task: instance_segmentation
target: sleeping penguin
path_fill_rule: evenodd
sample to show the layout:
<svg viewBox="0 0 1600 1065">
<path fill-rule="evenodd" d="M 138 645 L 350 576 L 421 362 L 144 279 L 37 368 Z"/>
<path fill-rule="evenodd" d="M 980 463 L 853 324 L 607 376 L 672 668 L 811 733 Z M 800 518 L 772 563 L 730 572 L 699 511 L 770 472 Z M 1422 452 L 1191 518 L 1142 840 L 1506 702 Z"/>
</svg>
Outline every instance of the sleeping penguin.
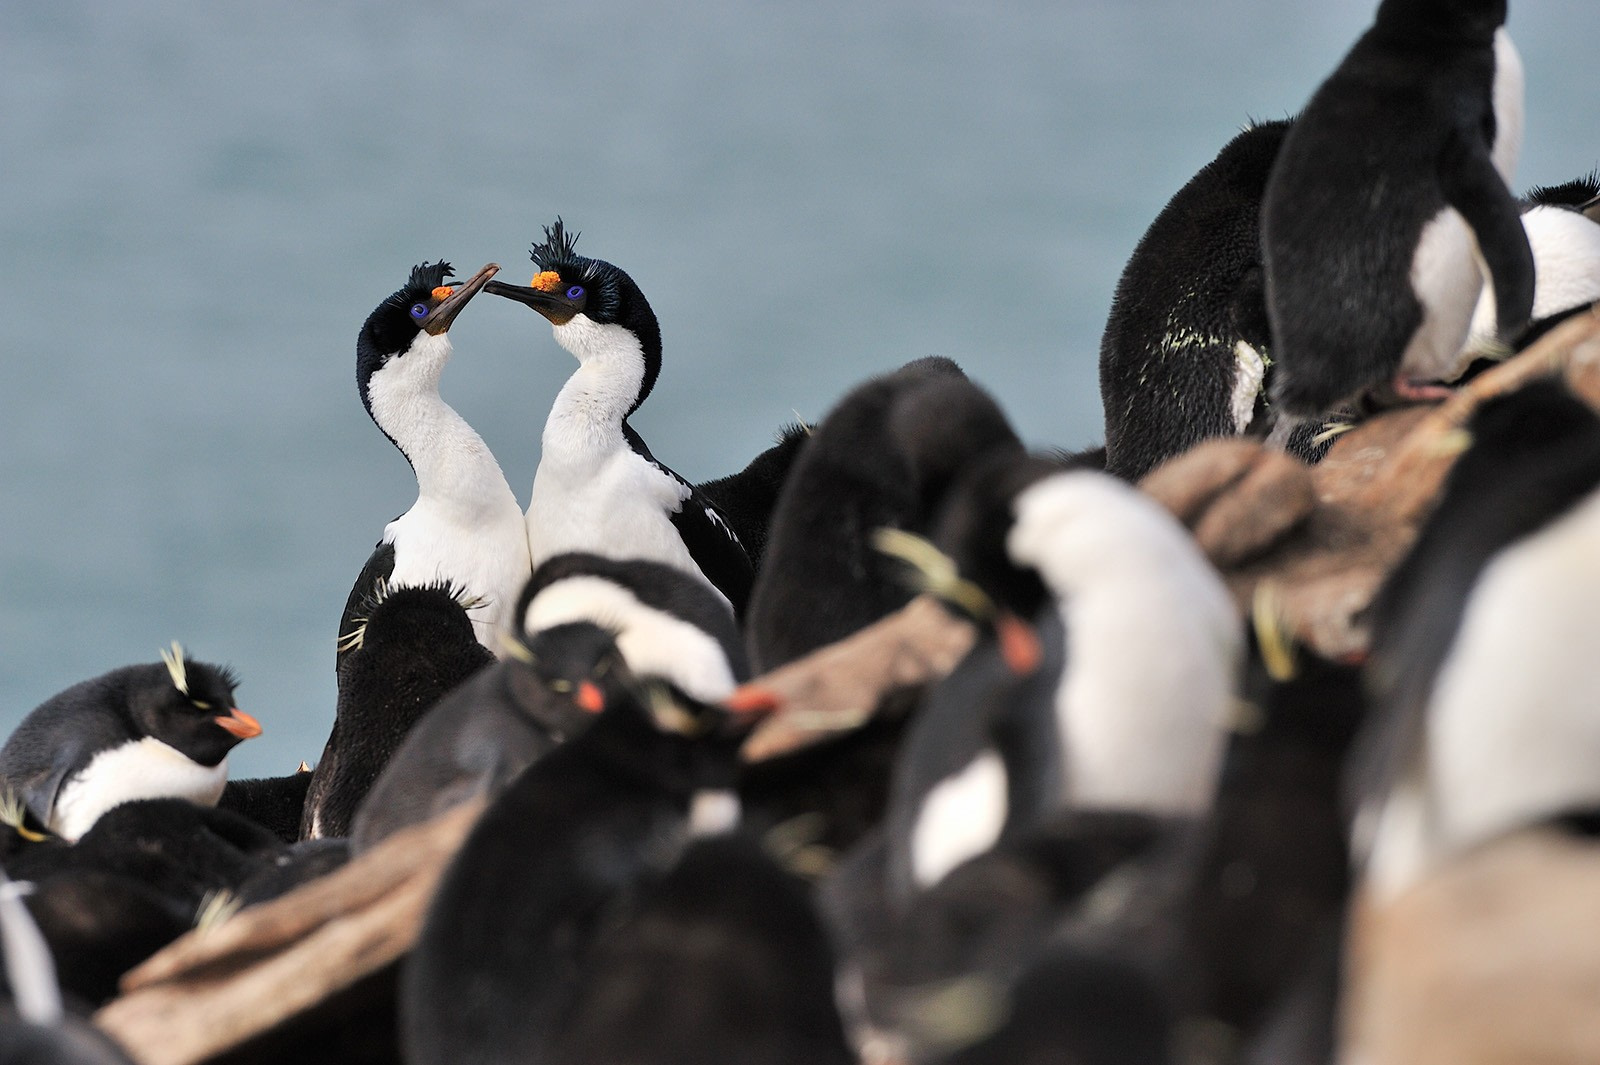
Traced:
<svg viewBox="0 0 1600 1065">
<path fill-rule="evenodd" d="M 1464 367 L 1462 349 L 1483 282 L 1480 257 L 1494 286 L 1499 340 L 1510 343 L 1528 323 L 1534 295 L 1534 262 L 1509 182 L 1523 131 L 1521 62 L 1503 28 L 1506 0 L 1382 0 L 1373 25 L 1312 97 L 1285 138 L 1267 185 L 1261 219 L 1268 315 L 1275 347 L 1272 401 L 1291 417 L 1309 418 L 1364 398 L 1389 403 L 1437 398 Z"/>
<path fill-rule="evenodd" d="M 158 664 L 127 666 L 78 684 L 49 699 L 26 716 L 0 751 L 0 784 L 16 794 L 41 826 L 70 841 L 76 841 L 106 810 L 133 799 L 175 797 L 206 805 L 215 804 L 227 780 L 227 754 L 239 741 L 261 734 L 259 721 L 234 706 L 235 677 L 228 669 L 188 659 L 176 642 Z"/>
</svg>

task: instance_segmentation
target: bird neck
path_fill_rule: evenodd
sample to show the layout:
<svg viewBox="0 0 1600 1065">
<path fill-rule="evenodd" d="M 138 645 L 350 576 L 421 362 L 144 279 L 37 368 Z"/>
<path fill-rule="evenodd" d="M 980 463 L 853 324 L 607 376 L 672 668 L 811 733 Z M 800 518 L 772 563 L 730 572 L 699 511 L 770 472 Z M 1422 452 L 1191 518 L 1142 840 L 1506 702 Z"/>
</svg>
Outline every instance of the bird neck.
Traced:
<svg viewBox="0 0 1600 1065">
<path fill-rule="evenodd" d="M 581 316 L 556 330 L 557 340 L 580 360 L 580 366 L 566 382 L 554 402 L 543 433 L 541 462 L 583 459 L 607 454 L 626 446 L 622 430 L 626 418 L 649 394 L 643 387 L 647 357 L 634 333 L 617 325 L 599 325 Z"/>
<path fill-rule="evenodd" d="M 439 394 L 438 385 L 441 372 L 451 353 L 448 337 L 440 336 L 427 339 L 371 377 L 368 388 L 372 418 L 409 461 L 417 478 L 419 497 L 456 501 L 474 505 L 514 498 L 498 464 L 480 436 Z"/>
</svg>

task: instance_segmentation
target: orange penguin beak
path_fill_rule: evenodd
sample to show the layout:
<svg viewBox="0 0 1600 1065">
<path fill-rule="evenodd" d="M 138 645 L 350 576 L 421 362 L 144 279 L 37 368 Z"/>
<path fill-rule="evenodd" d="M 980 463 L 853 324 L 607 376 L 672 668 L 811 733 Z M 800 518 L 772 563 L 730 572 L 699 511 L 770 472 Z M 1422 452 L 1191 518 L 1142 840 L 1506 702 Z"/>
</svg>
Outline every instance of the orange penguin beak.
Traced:
<svg viewBox="0 0 1600 1065">
<path fill-rule="evenodd" d="M 228 715 L 218 715 L 212 719 L 218 726 L 239 739 L 247 739 L 260 735 L 263 730 L 259 722 L 252 716 L 236 708 L 230 708 Z"/>
<path fill-rule="evenodd" d="M 579 683 L 573 696 L 574 703 L 580 708 L 589 713 L 599 713 L 604 709 L 605 705 L 604 697 L 599 687 L 587 679 Z"/>
<path fill-rule="evenodd" d="M 1002 658 L 1013 673 L 1018 676 L 1028 676 L 1038 668 L 1042 657 L 1042 649 L 1033 627 L 1015 615 L 1003 610 L 995 619 L 995 627 Z"/>
</svg>

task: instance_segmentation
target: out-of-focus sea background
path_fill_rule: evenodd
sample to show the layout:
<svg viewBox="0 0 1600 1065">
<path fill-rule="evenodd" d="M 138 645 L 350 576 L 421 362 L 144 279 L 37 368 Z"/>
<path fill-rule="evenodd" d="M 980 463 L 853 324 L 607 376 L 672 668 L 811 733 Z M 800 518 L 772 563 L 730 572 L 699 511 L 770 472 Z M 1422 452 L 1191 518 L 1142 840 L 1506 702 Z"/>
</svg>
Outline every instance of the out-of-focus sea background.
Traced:
<svg viewBox="0 0 1600 1065">
<path fill-rule="evenodd" d="M 384 526 L 415 499 L 409 467 L 366 417 L 354 387 L 354 338 L 365 316 L 423 259 L 449 258 L 464 275 L 491 259 L 525 283 L 529 241 L 559 214 L 582 233 L 579 251 L 621 264 L 642 286 L 662 322 L 666 355 L 659 385 L 633 421 L 660 457 L 694 480 L 741 468 L 795 413 L 817 419 L 854 382 L 925 354 L 952 356 L 1000 399 L 1030 444 L 1081 447 L 1101 440 L 1097 346 L 1114 285 L 1138 238 L 1169 197 L 1249 120 L 1293 114 L 1371 20 L 1372 0 L 911 2 L 665 5 L 628 0 L 576 4 L 330 0 L 312 5 L 60 1 L 7 4 L 0 49 L 0 511 L 0 735 L 56 690 L 181 640 L 199 659 L 231 663 L 243 677 L 239 701 L 267 730 L 233 754 L 234 776 L 278 775 L 318 758 L 334 713 L 334 634 L 348 590 Z M 458 320 L 443 393 L 487 441 L 525 502 L 547 407 L 575 364 L 526 307 L 484 296 Z M 1514 2 L 1508 25 L 1527 66 L 1527 120 L 1517 188 L 1577 178 L 1600 162 L 1592 9 L 1585 0 Z"/>
</svg>

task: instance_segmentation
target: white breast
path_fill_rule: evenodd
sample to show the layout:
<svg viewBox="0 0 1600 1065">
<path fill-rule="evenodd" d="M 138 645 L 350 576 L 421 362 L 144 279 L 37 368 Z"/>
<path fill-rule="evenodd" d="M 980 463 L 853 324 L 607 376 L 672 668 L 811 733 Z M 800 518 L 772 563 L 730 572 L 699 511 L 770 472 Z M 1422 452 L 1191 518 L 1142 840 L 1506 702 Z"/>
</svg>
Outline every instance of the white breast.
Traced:
<svg viewBox="0 0 1600 1065">
<path fill-rule="evenodd" d="M 1600 805 L 1600 676 L 1587 640 L 1600 596 L 1600 497 L 1599 493 L 1548 528 L 1501 552 L 1480 575 L 1451 650 L 1440 668 L 1427 710 L 1425 746 L 1406 781 L 1370 814 L 1374 832 L 1368 870 L 1376 888 L 1397 891 L 1436 859 L 1505 831 L 1571 809 Z"/>
<path fill-rule="evenodd" d="M 1241 621 L 1220 578 L 1182 526 L 1154 501 L 1115 479 L 1092 473 L 1069 473 L 1048 478 L 1019 495 L 1007 550 L 1018 563 L 1035 567 L 1058 600 L 1068 635 L 1068 661 L 1056 701 L 1069 806 L 1120 808 L 1167 814 L 1196 814 L 1209 807 L 1220 765 L 1241 650 Z"/>
<path fill-rule="evenodd" d="M 172 747 L 150 736 L 102 751 L 61 786 L 47 826 L 62 838 L 75 842 L 109 809 L 129 801 L 158 798 L 180 798 L 204 805 L 215 805 L 227 781 L 227 758 L 210 768 L 199 764 Z"/>
</svg>

